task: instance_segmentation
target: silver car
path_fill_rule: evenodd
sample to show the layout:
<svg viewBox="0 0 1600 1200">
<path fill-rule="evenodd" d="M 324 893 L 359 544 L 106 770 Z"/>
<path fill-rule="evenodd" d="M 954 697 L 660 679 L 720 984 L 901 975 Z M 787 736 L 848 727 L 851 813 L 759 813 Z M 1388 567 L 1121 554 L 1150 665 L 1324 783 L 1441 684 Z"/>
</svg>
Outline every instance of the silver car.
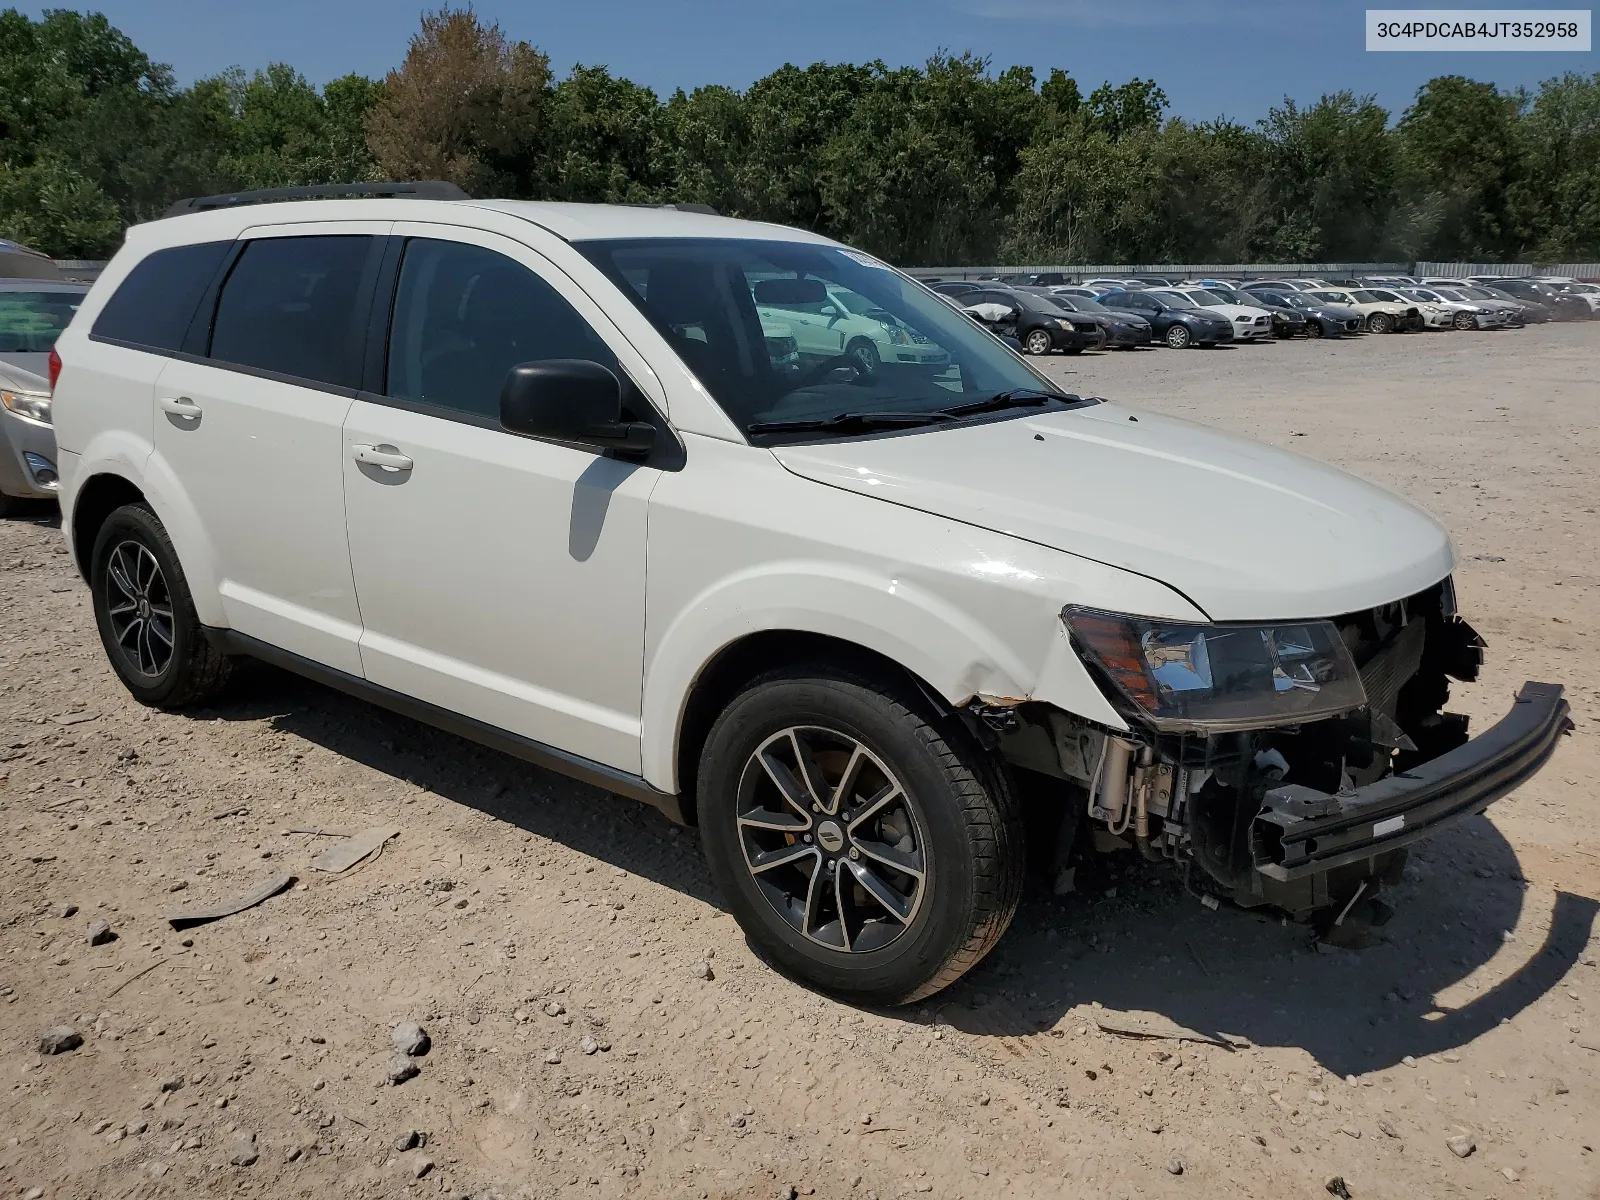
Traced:
<svg viewBox="0 0 1600 1200">
<path fill-rule="evenodd" d="M 89 286 L 82 283 L 33 279 L 0 279 L 0 516 L 4 516 L 17 498 L 54 499 L 58 486 L 55 440 L 51 418 L 49 357 L 59 333 L 70 321 Z"/>
</svg>

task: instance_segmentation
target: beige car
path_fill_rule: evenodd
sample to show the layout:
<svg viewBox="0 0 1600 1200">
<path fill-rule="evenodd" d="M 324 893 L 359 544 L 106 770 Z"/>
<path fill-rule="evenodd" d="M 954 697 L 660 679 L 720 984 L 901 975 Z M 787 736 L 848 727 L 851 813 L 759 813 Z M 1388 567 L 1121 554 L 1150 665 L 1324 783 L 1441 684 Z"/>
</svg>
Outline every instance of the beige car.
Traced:
<svg viewBox="0 0 1600 1200">
<path fill-rule="evenodd" d="M 1322 289 L 1306 293 L 1317 300 L 1353 309 L 1361 313 L 1370 332 L 1383 333 L 1421 329 L 1426 327 L 1424 319 L 1417 305 L 1383 299 L 1368 289 Z"/>
</svg>

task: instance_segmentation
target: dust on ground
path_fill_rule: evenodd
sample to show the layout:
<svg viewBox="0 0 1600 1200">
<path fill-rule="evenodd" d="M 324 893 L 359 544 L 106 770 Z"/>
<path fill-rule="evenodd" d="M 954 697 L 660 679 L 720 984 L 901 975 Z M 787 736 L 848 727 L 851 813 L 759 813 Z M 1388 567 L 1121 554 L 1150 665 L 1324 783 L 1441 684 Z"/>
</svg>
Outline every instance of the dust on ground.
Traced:
<svg viewBox="0 0 1600 1200">
<path fill-rule="evenodd" d="M 180 715 L 147 712 L 129 700 L 104 663 L 88 602 L 46 508 L 0 524 L 0 1095 L 0 1194 L 53 1197 L 263 1196 L 682 1197 L 1325 1197 L 1335 1175 L 1353 1197 L 1590 1197 L 1600 1195 L 1600 981 L 1593 926 L 1600 885 L 1596 798 L 1600 599 L 1599 324 L 1056 359 L 1047 368 L 1074 387 L 1241 432 L 1324 459 L 1397 489 L 1443 518 L 1459 540 L 1461 609 L 1490 641 L 1482 682 L 1456 691 L 1478 730 L 1505 710 L 1524 678 L 1566 683 L 1578 729 L 1536 779 L 1477 819 L 1414 852 L 1392 919 L 1369 949 L 1316 951 L 1305 928 L 1243 910 L 1202 908 L 1175 871 L 1128 863 L 1067 898 L 1030 895 L 998 951 L 951 991 L 906 1011 L 856 1011 L 790 983 L 756 960 L 717 901 L 693 835 L 654 813 L 264 667 L 243 671 L 222 703 Z M 308 867 L 336 839 L 298 829 L 355 831 L 380 824 L 401 829 L 376 858 L 335 876 Z M 294 887 L 226 920 L 177 933 L 166 916 L 243 894 L 283 872 Z M 420 1022 L 432 1040 L 415 1077 L 393 1084 L 395 1025 Z M 64 1024 L 84 1038 L 80 1049 L 45 1056 L 40 1036 Z M 1217 1040 L 1128 1039 L 1099 1022 Z M 94 920 L 107 921 L 116 939 L 89 945 Z"/>
</svg>

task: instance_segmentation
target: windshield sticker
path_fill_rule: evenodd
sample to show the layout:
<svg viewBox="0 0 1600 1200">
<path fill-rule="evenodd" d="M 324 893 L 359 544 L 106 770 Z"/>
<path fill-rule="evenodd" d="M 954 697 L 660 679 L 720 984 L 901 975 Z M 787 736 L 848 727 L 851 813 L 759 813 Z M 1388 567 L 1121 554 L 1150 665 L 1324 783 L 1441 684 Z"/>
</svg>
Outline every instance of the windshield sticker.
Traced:
<svg viewBox="0 0 1600 1200">
<path fill-rule="evenodd" d="M 893 268 L 865 253 L 850 249 L 841 249 L 840 253 L 861 265 L 868 267 L 886 271 L 893 271 Z"/>
</svg>

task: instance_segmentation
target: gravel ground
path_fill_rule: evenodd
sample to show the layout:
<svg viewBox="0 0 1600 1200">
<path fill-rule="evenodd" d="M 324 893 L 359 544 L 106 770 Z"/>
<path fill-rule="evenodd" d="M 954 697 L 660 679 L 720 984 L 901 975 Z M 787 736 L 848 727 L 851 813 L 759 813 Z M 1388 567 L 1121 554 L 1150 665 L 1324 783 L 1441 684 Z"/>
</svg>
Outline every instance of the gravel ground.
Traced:
<svg viewBox="0 0 1600 1200">
<path fill-rule="evenodd" d="M 62 552 L 52 510 L 0 523 L 0 814 L 0 1194 L 23 1197 L 287 1196 L 996 1197 L 1600 1197 L 1600 979 L 1592 930 L 1600 885 L 1600 835 L 1593 822 L 1600 670 L 1580 656 L 1598 621 L 1600 324 L 1174 352 L 1100 353 L 1048 364 L 1074 387 L 1244 432 L 1338 464 L 1397 489 L 1440 515 L 1459 539 L 1461 608 L 1491 643 L 1483 681 L 1457 692 L 1480 729 L 1527 677 L 1567 683 L 1578 728 L 1543 774 L 1490 812 L 1415 852 L 1392 919 L 1357 949 L 1314 948 L 1304 927 L 1192 899 L 1176 872 L 1125 862 L 1066 898 L 1030 896 L 1000 949 L 952 991 L 907 1011 L 859 1011 L 807 993 L 756 961 L 714 894 L 691 831 L 591 790 L 263 667 L 243 671 L 222 704 L 175 716 L 132 704 L 105 666 L 85 593 Z M 310 832 L 396 827 L 381 854 L 338 876 L 312 871 L 309 860 L 339 839 Z M 299 882 L 248 911 L 180 933 L 165 917 L 248 892 L 282 871 Z M 425 1055 L 399 1055 L 393 1032 L 414 1021 L 430 1036 Z M 83 1042 L 45 1055 L 40 1038 L 65 1025 Z M 1106 1033 L 1102 1024 L 1192 1039 Z"/>
</svg>

